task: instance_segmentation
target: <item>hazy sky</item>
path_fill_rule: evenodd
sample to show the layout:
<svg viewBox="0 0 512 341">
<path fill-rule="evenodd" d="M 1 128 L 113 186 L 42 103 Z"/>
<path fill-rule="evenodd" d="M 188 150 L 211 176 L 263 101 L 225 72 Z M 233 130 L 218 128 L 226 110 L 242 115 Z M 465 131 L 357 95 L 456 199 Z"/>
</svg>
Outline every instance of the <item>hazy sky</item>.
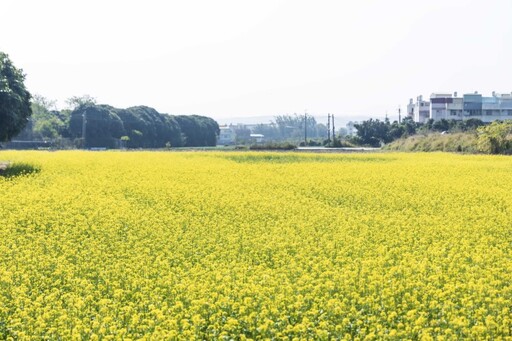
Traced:
<svg viewBox="0 0 512 341">
<path fill-rule="evenodd" d="M 203 114 L 217 118 L 272 115 L 307 111 L 316 115 L 330 112 L 339 116 L 367 115 L 372 116 L 395 115 L 399 104 L 404 110 L 409 98 L 422 94 L 427 97 L 434 91 L 480 92 L 484 94 L 512 92 L 512 0 L 506 0 L 412 0 L 294 1 L 194 0 L 183 1 L 45 0 L 2 0 L 0 51 L 8 53 L 12 61 L 27 74 L 26 85 L 30 91 L 58 101 L 60 108 L 65 107 L 65 98 L 88 93 L 100 102 L 122 108 L 137 105 L 146 105 L 170 114 Z"/>
</svg>

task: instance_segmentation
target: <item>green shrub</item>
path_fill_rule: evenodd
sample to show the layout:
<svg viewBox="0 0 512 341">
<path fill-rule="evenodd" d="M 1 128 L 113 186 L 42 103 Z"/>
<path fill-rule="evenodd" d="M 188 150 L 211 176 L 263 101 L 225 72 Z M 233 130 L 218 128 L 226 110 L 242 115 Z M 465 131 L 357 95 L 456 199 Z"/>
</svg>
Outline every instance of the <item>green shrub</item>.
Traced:
<svg viewBox="0 0 512 341">
<path fill-rule="evenodd" d="M 268 142 L 270 143 L 250 145 L 249 149 L 252 150 L 292 150 L 298 148 L 294 144 L 287 142 L 283 142 L 279 143 L 275 142 Z"/>
<path fill-rule="evenodd" d="M 5 167 L 0 168 L 0 176 L 2 176 L 8 178 L 26 175 L 39 172 L 40 171 L 40 167 L 31 164 L 19 162 L 20 163 L 17 162 L 9 164 Z"/>
<path fill-rule="evenodd" d="M 512 154 L 512 121 L 508 120 L 503 122 L 496 121 L 486 126 L 482 126 L 477 129 L 478 135 L 477 147 L 479 151 L 492 154 Z"/>
</svg>

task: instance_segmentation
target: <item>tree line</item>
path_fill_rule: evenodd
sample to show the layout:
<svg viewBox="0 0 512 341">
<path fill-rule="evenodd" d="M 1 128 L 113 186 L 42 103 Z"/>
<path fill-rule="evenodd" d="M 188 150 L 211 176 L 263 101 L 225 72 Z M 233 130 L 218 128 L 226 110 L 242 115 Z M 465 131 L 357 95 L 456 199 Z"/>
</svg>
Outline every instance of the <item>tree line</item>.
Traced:
<svg viewBox="0 0 512 341">
<path fill-rule="evenodd" d="M 208 117 L 196 115 L 170 115 L 158 113 L 155 109 L 145 106 L 139 106 L 121 109 L 106 105 L 86 104 L 78 107 L 70 113 L 69 132 L 72 138 L 82 138 L 85 148 L 96 147 L 115 147 L 119 140 L 126 148 L 148 148 L 181 147 L 215 146 L 217 137 L 219 133 L 219 127 L 216 121 Z"/>
<path fill-rule="evenodd" d="M 128 148 L 149 148 L 182 147 L 215 146 L 219 130 L 217 122 L 208 117 L 196 115 L 175 115 L 161 114 L 154 109 L 146 106 L 136 106 L 125 109 L 121 109 L 106 105 L 96 104 L 94 99 L 88 96 L 71 98 L 67 103 L 75 108 L 59 111 L 51 109 L 52 103 L 40 96 L 35 96 L 32 107 L 33 115 L 25 129 L 18 135 L 16 139 L 72 139 L 77 147 L 90 148 L 100 147 L 111 148 L 123 147 Z"/>
<path fill-rule="evenodd" d="M 265 135 L 266 140 L 273 141 L 292 141 L 303 140 L 305 135 L 306 135 L 308 139 L 317 139 L 322 140 L 327 138 L 327 126 L 316 121 L 315 117 L 308 115 L 300 115 L 296 114 L 291 115 L 287 114 L 275 116 L 273 121 L 269 124 L 259 124 L 253 129 L 253 133 Z M 244 132 L 240 132 L 240 136 L 244 136 Z M 251 132 L 246 132 L 247 134 Z"/>
<path fill-rule="evenodd" d="M 207 146 L 215 146 L 220 131 L 217 122 L 208 117 L 196 115 L 171 115 L 159 113 L 155 109 L 145 106 L 138 106 L 125 109 L 121 109 L 106 105 L 98 105 L 95 99 L 89 96 L 72 97 L 67 102 L 70 109 L 56 110 L 55 102 L 38 95 L 32 96 L 24 86 L 25 75 L 22 70 L 14 66 L 7 54 L 0 52 L 0 142 L 6 142 L 14 138 L 27 141 L 62 140 L 67 139 L 77 146 L 89 148 L 98 147 L 114 148 L 118 147 L 137 148 L 186 147 Z"/>
<path fill-rule="evenodd" d="M 414 135 L 419 133 L 440 132 L 460 132 L 475 131 L 479 127 L 486 124 L 478 119 L 456 120 L 449 120 L 443 119 L 435 121 L 431 119 L 424 123 L 415 122 L 411 117 L 407 116 L 401 122 L 395 121 L 391 122 L 387 118 L 383 121 L 376 119 L 370 119 L 354 125 L 357 131 L 355 136 L 350 139 L 352 143 L 359 145 L 366 145 L 376 147 L 389 143 L 398 139 Z"/>
</svg>

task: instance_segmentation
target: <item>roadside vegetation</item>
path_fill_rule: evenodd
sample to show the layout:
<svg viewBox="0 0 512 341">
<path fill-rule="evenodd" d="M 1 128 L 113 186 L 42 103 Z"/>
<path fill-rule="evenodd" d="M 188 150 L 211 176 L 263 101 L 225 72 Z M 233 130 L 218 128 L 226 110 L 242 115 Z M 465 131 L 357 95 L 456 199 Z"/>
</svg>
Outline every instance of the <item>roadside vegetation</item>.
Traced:
<svg viewBox="0 0 512 341">
<path fill-rule="evenodd" d="M 512 120 L 498 121 L 487 124 L 479 120 L 471 119 L 463 121 L 449 120 L 429 121 L 423 124 L 413 122 L 411 118 L 406 118 L 401 123 L 375 120 L 371 119 L 355 125 L 358 135 L 348 138 L 348 141 L 359 145 L 374 146 L 381 146 L 383 150 L 417 152 L 430 152 L 437 151 L 467 153 L 506 154 L 512 154 Z"/>
<path fill-rule="evenodd" d="M 463 132 L 454 132 L 434 133 L 420 134 L 402 138 L 394 141 L 384 146 L 383 149 L 392 151 L 427 152 L 437 151 L 467 153 L 502 154 L 512 154 L 512 121 L 496 121 L 490 124 L 480 126 L 474 130 Z"/>
<path fill-rule="evenodd" d="M 395 151 L 422 152 L 429 152 L 440 151 L 449 152 L 472 153 L 478 152 L 477 143 L 477 137 L 476 133 L 460 133 L 447 134 L 435 133 L 416 135 L 396 140 L 388 144 L 383 147 L 384 150 Z"/>
<path fill-rule="evenodd" d="M 475 133 L 477 128 L 484 125 L 483 121 L 476 119 L 470 119 L 462 121 L 440 119 L 439 121 L 430 120 L 425 123 L 417 123 L 410 117 L 406 117 L 400 122 L 397 121 L 391 122 L 387 119 L 383 121 L 371 119 L 354 125 L 357 131 L 356 135 L 347 139 L 354 144 L 372 147 L 381 147 L 392 142 L 401 139 L 405 139 L 417 135 L 422 135 L 456 133 Z"/>
</svg>

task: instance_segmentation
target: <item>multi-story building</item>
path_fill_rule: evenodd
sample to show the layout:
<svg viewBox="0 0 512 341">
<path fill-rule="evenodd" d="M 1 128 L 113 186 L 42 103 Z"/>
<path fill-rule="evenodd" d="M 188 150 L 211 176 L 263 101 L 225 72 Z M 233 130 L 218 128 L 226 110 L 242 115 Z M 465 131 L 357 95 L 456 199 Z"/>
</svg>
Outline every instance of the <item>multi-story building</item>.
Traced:
<svg viewBox="0 0 512 341">
<path fill-rule="evenodd" d="M 413 103 L 413 99 L 411 99 L 407 107 L 407 111 L 408 115 L 412 117 L 414 121 L 423 123 L 427 121 L 430 117 L 430 102 L 423 100 L 423 96 L 418 96 L 416 102 L 417 103 Z"/>
<path fill-rule="evenodd" d="M 449 93 L 433 93 L 430 97 L 430 102 L 423 101 L 422 96 L 418 97 L 416 103 L 411 99 L 407 107 L 408 115 L 413 118 L 416 122 L 424 123 L 429 119 L 437 120 L 444 119 L 464 120 L 473 118 L 482 120 L 484 122 L 491 122 L 495 120 L 499 120 L 512 119 L 512 94 L 498 94 L 493 92 L 491 97 L 485 97 L 477 93 L 465 94 L 461 97 L 457 96 L 457 91 L 453 94 Z"/>
<path fill-rule="evenodd" d="M 436 120 L 445 119 L 449 119 L 449 110 L 450 112 L 449 106 L 453 104 L 453 98 L 451 94 L 443 93 L 433 93 L 430 98 L 431 105 L 430 108 L 430 118 Z"/>
</svg>

